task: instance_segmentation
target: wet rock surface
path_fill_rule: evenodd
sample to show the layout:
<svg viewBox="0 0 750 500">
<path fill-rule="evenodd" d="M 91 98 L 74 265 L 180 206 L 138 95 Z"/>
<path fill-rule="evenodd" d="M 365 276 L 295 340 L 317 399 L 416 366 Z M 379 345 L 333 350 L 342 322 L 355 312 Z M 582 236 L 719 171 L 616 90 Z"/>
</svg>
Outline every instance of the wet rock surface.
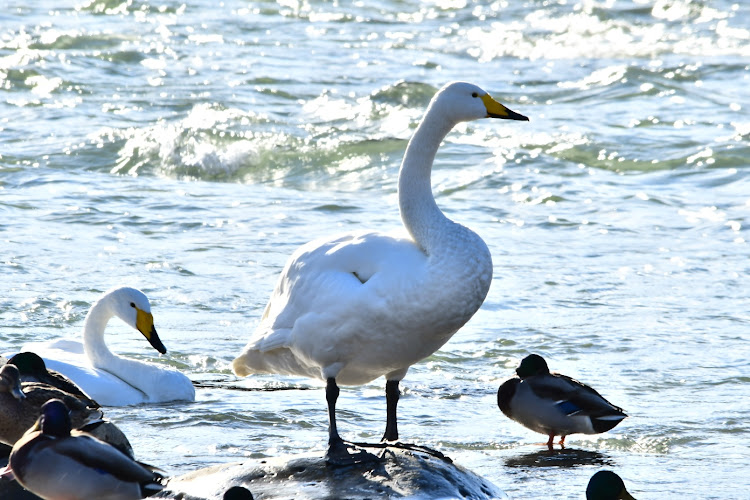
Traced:
<svg viewBox="0 0 750 500">
<path fill-rule="evenodd" d="M 305 498 L 319 500 L 349 499 L 356 500 L 392 498 L 427 499 L 452 498 L 481 499 L 508 498 L 498 487 L 438 453 L 394 447 L 364 449 L 380 456 L 378 461 L 342 466 L 329 466 L 319 454 L 308 454 L 217 465 L 172 478 L 165 489 L 155 497 L 184 500 L 221 499 L 225 491 L 233 486 L 242 486 L 248 489 L 256 499 L 276 499 Z"/>
<path fill-rule="evenodd" d="M 256 500 L 301 498 L 319 500 L 355 500 L 397 498 L 420 499 L 504 499 L 508 498 L 498 487 L 438 453 L 420 449 L 363 447 L 368 451 L 379 456 L 379 461 L 342 466 L 329 466 L 320 454 L 306 454 L 222 464 L 197 470 L 183 475 L 170 478 L 165 489 L 153 497 L 180 500 L 206 500 L 221 499 L 226 491 L 233 486 L 242 486 L 249 490 Z M 0 499 L 17 500 L 38 500 L 37 496 L 25 490 L 15 481 L 0 480 Z M 0 449 L 0 469 L 7 464 L 7 450 Z"/>
</svg>

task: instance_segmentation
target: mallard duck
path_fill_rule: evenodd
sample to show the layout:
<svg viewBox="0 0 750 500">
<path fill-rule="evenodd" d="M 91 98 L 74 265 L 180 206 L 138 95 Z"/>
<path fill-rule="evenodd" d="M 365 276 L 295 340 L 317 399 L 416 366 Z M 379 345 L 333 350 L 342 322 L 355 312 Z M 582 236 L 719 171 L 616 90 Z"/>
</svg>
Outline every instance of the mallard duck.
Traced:
<svg viewBox="0 0 750 500">
<path fill-rule="evenodd" d="M 587 500 L 635 500 L 627 490 L 622 479 L 615 473 L 611 471 L 599 471 L 590 478 L 586 491 L 586 496 Z"/>
<path fill-rule="evenodd" d="M 162 489 L 160 476 L 129 458 L 108 444 L 85 433 L 71 433 L 71 423 L 66 405 L 61 401 L 54 399 L 43 404 L 42 413 L 37 422 L 14 446 L 9 459 L 9 467 L 17 481 L 26 489 L 45 499 L 54 500 L 130 500 L 140 499 Z"/>
<path fill-rule="evenodd" d="M 254 373 L 275 373 L 311 377 L 326 381 L 326 396 L 329 412 L 329 462 L 350 462 L 349 453 L 336 428 L 335 407 L 340 385 L 361 385 L 382 376 L 386 379 L 387 421 L 383 441 L 396 441 L 398 437 L 396 408 L 399 397 L 399 383 L 411 366 L 435 352 L 479 310 L 489 289 L 493 271 L 491 255 L 484 241 L 473 231 L 448 219 L 437 206 L 431 190 L 431 172 L 434 156 L 445 137 L 458 122 L 487 118 L 529 120 L 494 100 L 486 91 L 469 83 L 455 82 L 444 86 L 435 95 L 407 147 L 399 173 L 398 191 L 401 220 L 408 235 L 363 231 L 316 240 L 301 247 L 292 255 L 281 274 L 257 328 L 241 354 L 233 361 L 233 370 L 239 377 Z"/>
<path fill-rule="evenodd" d="M 145 403 L 155 403 L 179 400 L 194 401 L 195 391 L 190 379 L 182 373 L 172 368 L 118 356 L 110 351 L 104 341 L 104 331 L 109 320 L 115 315 L 133 328 L 138 330 L 158 352 L 165 354 L 166 350 L 155 329 L 149 300 L 141 291 L 126 287 L 111 289 L 102 295 L 92 306 L 84 321 L 83 342 L 65 339 L 45 343 L 29 344 L 21 350 L 34 352 L 44 359 L 47 367 L 63 374 L 77 384 L 87 394 L 99 403 L 106 406 L 121 406 Z"/>
<path fill-rule="evenodd" d="M 35 422 L 39 416 L 44 403 L 54 398 L 64 401 L 70 411 L 70 418 L 75 429 L 83 429 L 95 436 L 108 442 L 115 446 L 123 453 L 131 457 L 133 456 L 133 450 L 126 436 L 111 422 L 104 419 L 101 409 L 87 407 L 85 403 L 74 396 L 54 387 L 39 383 L 20 382 L 20 373 L 14 364 L 7 364 L 0 367 L 0 442 L 10 445 L 16 443 Z"/>
<path fill-rule="evenodd" d="M 627 416 L 622 409 L 612 404 L 592 388 L 570 377 L 555 373 L 550 373 L 546 362 L 540 355 L 532 354 L 523 359 L 516 371 L 518 376 L 505 381 L 499 388 L 497 395 L 498 406 L 506 416 L 532 430 L 550 436 L 546 446 L 552 450 L 554 436 L 560 436 L 560 445 L 564 446 L 565 436 L 576 433 L 593 434 L 605 432 L 613 428 Z"/>
<path fill-rule="evenodd" d="M 233 486 L 226 491 L 223 495 L 223 500 L 253 500 L 254 497 L 250 491 L 244 487 L 240 486 Z"/>
<path fill-rule="evenodd" d="M 7 363 L 15 365 L 18 369 L 22 382 L 34 382 L 46 384 L 59 389 L 74 396 L 83 402 L 90 408 L 100 408 L 100 404 L 83 392 L 84 391 L 68 378 L 56 371 L 47 369 L 43 359 L 35 353 L 31 352 L 21 352 L 11 357 Z"/>
</svg>

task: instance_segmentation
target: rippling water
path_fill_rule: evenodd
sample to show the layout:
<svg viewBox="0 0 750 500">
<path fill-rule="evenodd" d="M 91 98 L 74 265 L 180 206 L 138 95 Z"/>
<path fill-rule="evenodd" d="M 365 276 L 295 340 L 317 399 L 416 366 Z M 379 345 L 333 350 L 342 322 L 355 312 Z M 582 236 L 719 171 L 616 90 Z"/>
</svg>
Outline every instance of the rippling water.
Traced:
<svg viewBox="0 0 750 500">
<path fill-rule="evenodd" d="M 398 227 L 395 178 L 405 144 L 434 91 L 449 80 L 476 82 L 531 122 L 477 122 L 458 127 L 441 148 L 433 177 L 438 202 L 450 217 L 474 228 L 488 243 L 495 261 L 495 280 L 483 308 L 440 352 L 412 368 L 404 383 L 400 413 L 402 437 L 436 447 L 519 498 L 582 498 L 588 478 L 602 466 L 619 471 L 636 498 L 744 498 L 748 489 L 750 389 L 748 224 L 750 212 L 750 17 L 743 2 L 689 0 L 472 2 L 464 0 L 348 2 L 262 1 L 189 2 L 116 0 L 8 2 L 0 15 L 0 240 L 4 293 L 0 299 L 0 350 L 12 351 L 28 341 L 77 335 L 90 302 L 116 283 L 140 286 L 151 298 L 158 330 L 171 355 L 162 359 L 123 325 L 110 324 L 109 344 L 122 354 L 180 367 L 196 381 L 212 381 L 217 387 L 198 390 L 197 403 L 118 408 L 107 412 L 129 435 L 139 458 L 178 474 L 216 463 L 324 448 L 327 424 L 323 392 L 315 381 L 270 375 L 235 381 L 229 364 L 253 329 L 286 258 L 301 242 L 342 229 Z M 569 438 L 570 453 L 547 455 L 539 444 L 545 439 L 504 418 L 494 404 L 497 387 L 529 351 L 544 354 L 553 369 L 580 378 L 626 409 L 631 417 L 606 435 Z M 344 389 L 339 403 L 342 434 L 351 439 L 379 439 L 386 421 L 382 379 L 363 387 Z M 246 388 L 293 387 L 287 391 L 237 391 L 236 384 Z"/>
</svg>

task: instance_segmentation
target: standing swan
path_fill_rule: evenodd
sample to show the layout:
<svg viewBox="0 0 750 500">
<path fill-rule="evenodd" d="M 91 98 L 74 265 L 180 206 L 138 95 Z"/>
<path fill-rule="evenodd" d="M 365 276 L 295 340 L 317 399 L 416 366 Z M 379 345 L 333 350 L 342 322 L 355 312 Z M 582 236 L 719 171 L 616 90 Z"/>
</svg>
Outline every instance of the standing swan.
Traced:
<svg viewBox="0 0 750 500">
<path fill-rule="evenodd" d="M 399 175 L 399 204 L 402 221 L 410 237 L 374 232 L 360 232 L 316 240 L 299 248 L 288 261 L 269 300 L 259 325 L 241 354 L 233 361 L 233 370 L 239 377 L 254 373 L 277 373 L 325 379 L 329 418 L 329 447 L 326 460 L 335 464 L 355 461 L 359 454 L 350 455 L 336 428 L 335 407 L 339 391 L 338 385 L 361 385 L 383 375 L 386 379 L 387 422 L 383 441 L 398 440 L 396 408 L 399 397 L 399 383 L 410 366 L 435 352 L 479 309 L 489 289 L 493 270 L 490 252 L 482 239 L 469 229 L 448 219 L 437 206 L 431 190 L 431 169 L 437 149 L 450 130 L 458 123 L 487 117 L 520 120 L 529 119 L 508 109 L 479 87 L 468 83 L 457 82 L 446 85 L 435 95 L 406 149 Z"/>
<path fill-rule="evenodd" d="M 159 338 L 155 328 L 148 298 L 138 289 L 122 287 L 107 291 L 93 304 L 84 321 L 83 342 L 65 339 L 53 341 L 49 343 L 29 344 L 23 347 L 22 351 L 34 352 L 43 358 L 48 368 L 61 373 L 77 384 L 87 394 L 103 406 L 123 406 L 144 403 L 155 403 L 179 400 L 194 401 L 195 393 L 191 380 L 182 373 L 172 368 L 123 357 L 111 352 L 104 341 L 104 332 L 109 321 L 114 315 L 142 334 L 157 351 L 164 354 L 166 349 Z"/>
</svg>

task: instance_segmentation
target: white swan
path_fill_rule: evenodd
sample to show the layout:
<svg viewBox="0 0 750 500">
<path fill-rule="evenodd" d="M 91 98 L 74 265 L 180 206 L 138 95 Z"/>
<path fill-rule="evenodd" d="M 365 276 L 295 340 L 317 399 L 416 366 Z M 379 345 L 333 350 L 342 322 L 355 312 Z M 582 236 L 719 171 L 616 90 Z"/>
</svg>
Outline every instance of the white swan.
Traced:
<svg viewBox="0 0 750 500">
<path fill-rule="evenodd" d="M 335 406 L 339 385 L 360 385 L 384 375 L 386 379 L 387 419 L 384 441 L 398 440 L 396 409 L 399 393 L 398 385 L 410 366 L 435 352 L 479 309 L 489 289 L 493 270 L 490 252 L 482 239 L 469 229 L 448 219 L 439 209 L 432 194 L 430 177 L 433 160 L 441 141 L 457 123 L 486 117 L 529 120 L 494 100 L 482 88 L 462 82 L 445 85 L 434 97 L 406 149 L 399 175 L 399 202 L 402 221 L 410 236 L 401 237 L 375 232 L 362 232 L 313 241 L 301 247 L 292 255 L 280 277 L 258 326 L 242 353 L 233 361 L 233 370 L 239 377 L 254 373 L 278 373 L 326 379 L 329 414 L 329 460 L 334 462 L 352 461 L 336 429 Z"/>
<path fill-rule="evenodd" d="M 34 343 L 23 346 L 22 351 L 34 352 L 43 358 L 48 368 L 60 372 L 79 385 L 84 392 L 100 404 L 106 406 L 121 406 L 145 403 L 154 403 L 178 400 L 195 401 L 195 390 L 189 378 L 175 369 L 119 356 L 110 351 L 104 341 L 104 332 L 109 319 L 115 316 L 142 333 L 154 348 L 162 354 L 167 352 L 155 330 L 149 301 L 141 291 L 126 286 L 107 291 L 90 309 L 84 322 L 83 341 L 63 339 L 45 343 Z"/>
</svg>

